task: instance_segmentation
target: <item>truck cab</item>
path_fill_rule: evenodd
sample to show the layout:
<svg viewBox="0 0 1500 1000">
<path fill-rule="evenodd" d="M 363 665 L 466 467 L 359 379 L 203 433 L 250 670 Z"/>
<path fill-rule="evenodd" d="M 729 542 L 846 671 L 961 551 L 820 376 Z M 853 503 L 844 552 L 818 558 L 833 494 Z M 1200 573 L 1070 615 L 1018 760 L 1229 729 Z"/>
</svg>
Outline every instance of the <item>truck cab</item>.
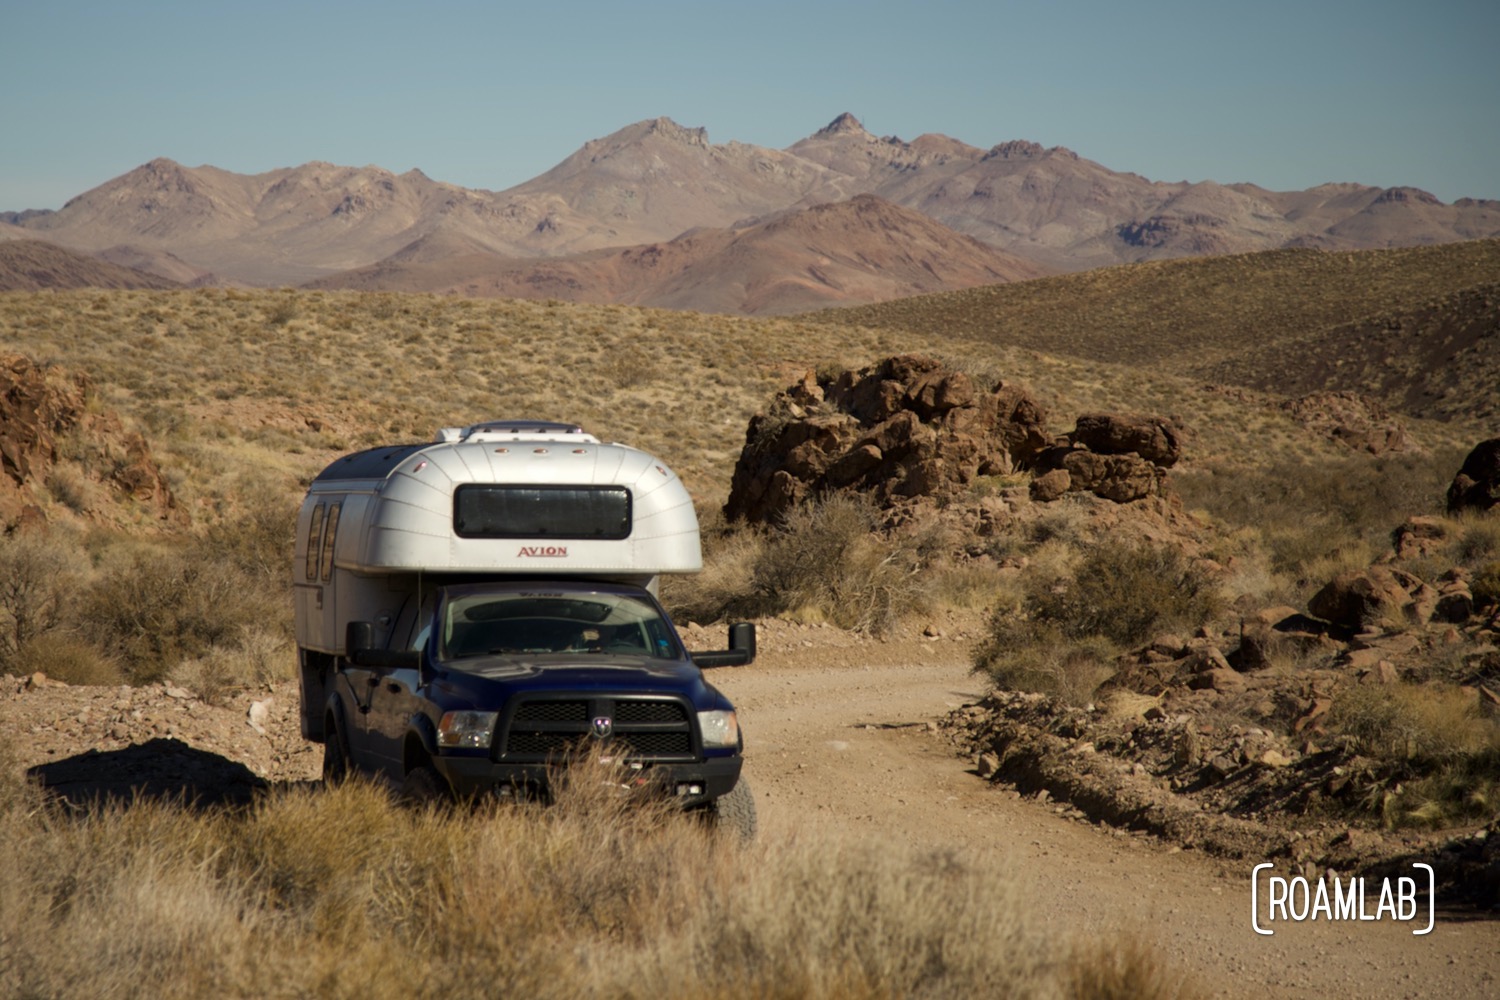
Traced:
<svg viewBox="0 0 1500 1000">
<path fill-rule="evenodd" d="M 655 596 L 659 574 L 701 569 L 696 515 L 682 482 L 657 458 L 620 444 L 603 444 L 574 425 L 531 421 L 498 421 L 440 431 L 435 442 L 371 448 L 339 458 L 313 480 L 300 512 L 294 577 L 303 736 L 324 745 L 324 776 L 332 781 L 354 772 L 385 780 L 412 798 L 544 795 L 549 771 L 575 754 L 591 751 L 622 766 L 628 782 L 658 790 L 748 836 L 755 828 L 753 800 L 741 774 L 743 741 L 734 707 L 704 676 L 703 668 L 751 662 L 755 653 L 753 625 L 731 625 L 728 649 L 689 652 Z"/>
</svg>

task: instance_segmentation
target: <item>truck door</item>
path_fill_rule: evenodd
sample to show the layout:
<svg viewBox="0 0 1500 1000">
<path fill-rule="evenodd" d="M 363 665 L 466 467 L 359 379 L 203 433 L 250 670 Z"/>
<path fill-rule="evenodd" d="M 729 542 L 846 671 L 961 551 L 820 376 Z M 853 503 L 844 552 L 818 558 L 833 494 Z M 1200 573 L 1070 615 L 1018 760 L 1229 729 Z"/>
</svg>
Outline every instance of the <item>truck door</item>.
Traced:
<svg viewBox="0 0 1500 1000">
<path fill-rule="evenodd" d="M 421 673 L 418 669 L 379 669 L 371 679 L 369 711 L 366 717 L 368 746 L 372 758 L 377 759 L 379 768 L 398 781 L 404 776 L 403 754 L 405 738 L 412 718 L 421 710 L 422 700 L 418 693 Z M 426 648 L 436 604 L 436 593 L 426 594 L 409 624 L 401 620 L 393 631 L 390 647 L 421 650 Z"/>
</svg>

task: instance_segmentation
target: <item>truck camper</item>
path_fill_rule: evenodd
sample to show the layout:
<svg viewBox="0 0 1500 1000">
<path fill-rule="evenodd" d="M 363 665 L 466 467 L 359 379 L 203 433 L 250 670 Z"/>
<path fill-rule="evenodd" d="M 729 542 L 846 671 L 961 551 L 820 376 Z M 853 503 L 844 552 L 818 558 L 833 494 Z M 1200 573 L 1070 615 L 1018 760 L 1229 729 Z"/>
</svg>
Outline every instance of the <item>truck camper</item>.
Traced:
<svg viewBox="0 0 1500 1000">
<path fill-rule="evenodd" d="M 656 596 L 660 575 L 701 569 L 700 530 L 685 486 L 663 462 L 635 448 L 601 442 L 575 425 L 536 421 L 495 421 L 439 431 L 434 442 L 374 447 L 338 458 L 312 481 L 299 515 L 293 580 L 303 736 L 324 746 L 324 777 L 333 781 L 355 771 L 386 780 L 411 798 L 545 793 L 548 771 L 569 755 L 591 749 L 624 768 L 627 783 L 653 787 L 748 837 L 755 829 L 754 800 L 740 774 L 743 743 L 734 706 L 704 678 L 702 668 L 750 663 L 755 656 L 755 628 L 746 622 L 729 626 L 729 649 L 689 653 Z"/>
</svg>

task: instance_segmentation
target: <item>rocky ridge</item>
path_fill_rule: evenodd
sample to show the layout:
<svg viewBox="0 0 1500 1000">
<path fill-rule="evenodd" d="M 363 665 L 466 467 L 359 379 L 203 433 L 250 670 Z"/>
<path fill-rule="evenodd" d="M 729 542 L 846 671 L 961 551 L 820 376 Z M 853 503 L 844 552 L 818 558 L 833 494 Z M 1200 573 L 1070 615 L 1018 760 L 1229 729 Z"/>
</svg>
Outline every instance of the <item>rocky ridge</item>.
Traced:
<svg viewBox="0 0 1500 1000">
<path fill-rule="evenodd" d="M 17 230 L 74 250 L 95 252 L 122 245 L 179 257 L 174 273 L 184 267 L 262 286 L 299 283 L 386 260 L 415 242 L 441 234 L 482 247 L 500 257 L 549 257 L 667 241 L 697 227 L 732 228 L 782 212 L 870 194 L 923 214 L 942 226 L 1053 270 L 1075 270 L 1184 255 L 1242 253 L 1292 246 L 1351 249 L 1424 244 L 1500 236 L 1500 205 L 1468 198 L 1449 206 L 1416 189 L 1327 185 L 1301 192 L 1273 192 L 1249 184 L 1163 183 L 1108 169 L 1068 149 L 1012 140 L 983 149 L 943 135 L 876 137 L 848 113 L 783 151 L 735 142 L 714 145 L 703 128 L 686 128 L 664 117 L 638 122 L 586 144 L 540 176 L 497 193 L 436 182 L 415 170 L 398 175 L 377 167 L 352 168 L 316 162 L 250 176 L 156 159 L 76 197 L 57 212 L 12 212 L 0 217 Z"/>
<path fill-rule="evenodd" d="M 123 507 L 130 507 L 150 521 L 177 521 L 182 515 L 144 437 L 126 429 L 119 415 L 92 407 L 90 378 L 17 355 L 0 356 L 0 530 L 8 531 L 24 523 L 41 523 L 48 493 L 63 493 L 64 502 L 81 516 L 107 519 L 124 513 Z"/>
</svg>

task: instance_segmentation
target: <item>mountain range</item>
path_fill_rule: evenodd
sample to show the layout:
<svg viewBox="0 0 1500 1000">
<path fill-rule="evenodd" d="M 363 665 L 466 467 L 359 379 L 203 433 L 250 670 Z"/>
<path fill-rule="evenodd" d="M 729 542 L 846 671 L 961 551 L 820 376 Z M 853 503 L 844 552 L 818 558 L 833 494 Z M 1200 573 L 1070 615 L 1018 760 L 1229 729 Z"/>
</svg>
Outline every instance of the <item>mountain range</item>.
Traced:
<svg viewBox="0 0 1500 1000">
<path fill-rule="evenodd" d="M 1450 205 L 1416 188 L 1329 184 L 1298 192 L 1274 192 L 1249 184 L 1161 182 L 1109 169 L 1064 148 L 1011 140 L 984 150 L 942 135 L 875 137 L 848 113 L 783 151 L 742 143 L 712 144 L 705 131 L 657 117 L 589 142 L 549 171 L 503 192 L 468 189 L 409 172 L 315 162 L 251 175 L 157 159 L 76 197 L 59 210 L 0 213 L 0 251 L 8 240 L 39 239 L 184 284 L 304 285 L 554 298 L 747 313 L 791 312 L 1152 259 L 1294 247 L 1357 249 L 1418 245 L 1500 236 L 1500 201 L 1463 198 Z"/>
</svg>

